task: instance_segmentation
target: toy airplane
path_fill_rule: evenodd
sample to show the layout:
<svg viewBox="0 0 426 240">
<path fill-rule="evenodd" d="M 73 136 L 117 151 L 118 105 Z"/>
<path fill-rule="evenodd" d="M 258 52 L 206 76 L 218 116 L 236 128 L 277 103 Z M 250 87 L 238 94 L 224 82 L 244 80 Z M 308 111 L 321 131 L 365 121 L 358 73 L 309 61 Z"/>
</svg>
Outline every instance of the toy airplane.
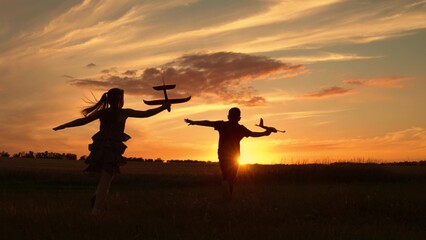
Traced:
<svg viewBox="0 0 426 240">
<path fill-rule="evenodd" d="M 164 78 L 163 80 L 163 85 L 158 86 L 154 86 L 153 89 L 158 91 L 163 90 L 164 95 L 164 99 L 160 100 L 143 100 L 145 104 L 150 105 L 161 105 L 165 103 L 167 101 L 171 103 L 172 104 L 183 103 L 189 101 L 191 98 L 191 96 L 187 97 L 188 98 L 173 99 L 169 99 L 167 95 L 167 91 L 165 91 L 169 89 L 173 89 L 177 86 L 175 84 L 171 85 L 165 85 Z M 170 112 L 170 106 L 167 110 Z"/>
<path fill-rule="evenodd" d="M 272 127 L 270 127 L 264 126 L 263 121 L 262 117 L 260 120 L 260 123 L 255 125 L 258 126 L 267 130 L 271 130 L 270 131 L 275 133 L 280 132 L 285 133 L 285 131 L 277 130 L 276 128 Z"/>
</svg>

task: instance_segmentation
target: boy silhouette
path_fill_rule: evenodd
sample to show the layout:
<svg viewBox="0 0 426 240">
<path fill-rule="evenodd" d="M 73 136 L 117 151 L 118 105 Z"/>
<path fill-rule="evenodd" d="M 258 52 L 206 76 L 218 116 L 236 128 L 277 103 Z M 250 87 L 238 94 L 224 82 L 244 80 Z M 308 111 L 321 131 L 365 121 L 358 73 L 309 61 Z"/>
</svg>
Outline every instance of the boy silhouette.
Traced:
<svg viewBox="0 0 426 240">
<path fill-rule="evenodd" d="M 243 137 L 259 137 L 271 135 L 271 132 L 268 128 L 265 132 L 252 132 L 244 126 L 239 124 L 241 117 L 241 112 L 239 108 L 234 107 L 229 110 L 228 117 L 228 121 L 210 121 L 206 120 L 198 121 L 194 121 L 186 118 L 185 121 L 189 125 L 195 125 L 212 127 L 219 132 L 218 157 L 223 179 L 222 184 L 224 188 L 224 197 L 231 199 L 234 187 L 236 181 L 239 164 L 238 159 L 240 155 L 240 142 Z"/>
</svg>

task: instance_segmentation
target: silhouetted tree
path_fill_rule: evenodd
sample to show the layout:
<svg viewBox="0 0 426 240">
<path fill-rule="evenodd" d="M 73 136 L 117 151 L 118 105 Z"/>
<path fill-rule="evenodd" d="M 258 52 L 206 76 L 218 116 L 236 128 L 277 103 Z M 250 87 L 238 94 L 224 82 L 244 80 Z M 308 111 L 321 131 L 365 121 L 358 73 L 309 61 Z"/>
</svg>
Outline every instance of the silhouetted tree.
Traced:
<svg viewBox="0 0 426 240">
<path fill-rule="evenodd" d="M 77 155 L 75 154 L 67 153 L 65 156 L 67 160 L 77 160 Z"/>
<path fill-rule="evenodd" d="M 1 151 L 0 154 L 1 157 L 10 157 L 10 154 L 4 151 Z"/>
<path fill-rule="evenodd" d="M 23 152 L 20 152 L 13 154 L 13 157 L 16 158 L 25 158 L 25 157 L 27 153 Z"/>
</svg>

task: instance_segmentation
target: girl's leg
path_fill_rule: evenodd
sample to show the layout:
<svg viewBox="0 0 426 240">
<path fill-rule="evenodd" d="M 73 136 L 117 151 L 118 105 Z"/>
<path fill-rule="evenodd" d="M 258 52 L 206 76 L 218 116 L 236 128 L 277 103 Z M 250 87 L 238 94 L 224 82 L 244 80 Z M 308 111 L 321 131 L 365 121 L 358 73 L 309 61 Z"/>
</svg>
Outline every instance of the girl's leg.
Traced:
<svg viewBox="0 0 426 240">
<path fill-rule="evenodd" d="M 114 177 L 114 175 L 102 170 L 98 186 L 95 194 L 95 198 L 94 205 L 92 209 L 92 214 L 98 214 L 100 211 L 103 205 L 108 194 L 111 183 Z"/>
</svg>

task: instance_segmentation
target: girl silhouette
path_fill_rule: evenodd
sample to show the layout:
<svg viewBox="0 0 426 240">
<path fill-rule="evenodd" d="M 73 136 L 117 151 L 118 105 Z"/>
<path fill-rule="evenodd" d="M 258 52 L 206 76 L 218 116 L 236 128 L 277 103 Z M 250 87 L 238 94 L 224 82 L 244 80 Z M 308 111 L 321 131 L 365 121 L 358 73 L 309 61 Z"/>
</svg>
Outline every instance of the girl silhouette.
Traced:
<svg viewBox="0 0 426 240">
<path fill-rule="evenodd" d="M 65 128 L 81 126 L 98 119 L 100 120 L 100 130 L 92 137 L 93 143 L 89 145 L 90 154 L 85 161 L 88 165 L 85 172 L 95 172 L 100 173 L 100 180 L 96 191 L 91 200 L 92 214 L 98 214 L 103 205 L 108 194 L 111 183 L 114 177 L 119 171 L 119 167 L 127 162 L 121 157 L 127 147 L 123 142 L 127 141 L 131 137 L 124 132 L 126 119 L 130 117 L 137 118 L 146 118 L 157 114 L 166 109 L 170 108 L 170 104 L 168 101 L 159 107 L 144 111 L 123 108 L 124 102 L 124 91 L 117 88 L 111 88 L 108 92 L 104 93 L 99 101 L 93 105 L 82 110 L 83 117 L 53 128 L 53 130 L 61 130 Z"/>
</svg>

